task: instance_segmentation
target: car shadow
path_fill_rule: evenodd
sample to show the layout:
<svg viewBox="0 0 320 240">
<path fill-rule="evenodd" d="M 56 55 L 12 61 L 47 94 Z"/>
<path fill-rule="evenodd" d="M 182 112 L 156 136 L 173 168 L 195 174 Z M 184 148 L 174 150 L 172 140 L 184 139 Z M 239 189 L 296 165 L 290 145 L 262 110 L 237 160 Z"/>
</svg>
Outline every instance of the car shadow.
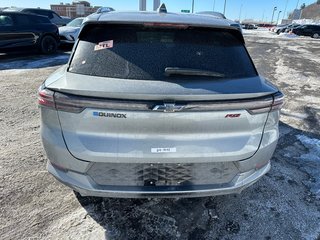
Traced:
<svg viewBox="0 0 320 240">
<path fill-rule="evenodd" d="M 0 55 L 0 70 L 13 70 L 18 69 L 16 70 L 36 69 L 40 68 L 51 67 L 61 65 L 67 63 L 71 52 L 66 52 L 61 50 L 56 53 L 49 55 L 38 54 L 33 51 L 15 52 Z"/>
<path fill-rule="evenodd" d="M 320 107 L 316 108 L 308 106 L 304 106 L 304 111 L 307 115 L 308 116 L 305 120 L 304 122 L 307 124 L 308 128 L 313 129 L 313 132 L 319 133 L 320 135 Z"/>
<path fill-rule="evenodd" d="M 315 178 L 320 175 L 320 161 L 312 161 L 312 156 L 309 161 L 303 157 L 317 153 L 305 144 L 311 140 L 320 139 L 319 135 L 299 130 L 280 122 L 280 136 L 278 145 L 272 160 L 272 169 L 263 178 L 240 194 L 236 194 L 212 197 L 169 199 L 130 199 L 83 197 L 76 193 L 75 194 L 79 202 L 86 210 L 89 216 L 104 228 L 105 239 L 235 239 L 301 239 L 305 231 L 303 227 L 308 225 L 308 229 L 316 233 L 318 211 L 313 209 L 317 205 L 320 212 L 320 205 L 319 199 L 313 191 L 315 186 L 320 188 L 320 180 Z M 314 172 L 307 170 L 312 168 Z"/>
</svg>

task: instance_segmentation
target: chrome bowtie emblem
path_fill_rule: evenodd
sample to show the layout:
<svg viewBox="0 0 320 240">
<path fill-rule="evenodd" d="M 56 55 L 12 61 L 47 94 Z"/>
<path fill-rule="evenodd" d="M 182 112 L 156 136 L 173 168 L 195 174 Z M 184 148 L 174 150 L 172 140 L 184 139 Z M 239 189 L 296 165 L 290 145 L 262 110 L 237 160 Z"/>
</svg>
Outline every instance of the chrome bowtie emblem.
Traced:
<svg viewBox="0 0 320 240">
<path fill-rule="evenodd" d="M 162 105 L 156 105 L 153 109 L 153 111 L 171 112 L 174 112 L 183 110 L 184 106 L 182 105 L 177 105 L 173 103 L 165 103 Z"/>
</svg>

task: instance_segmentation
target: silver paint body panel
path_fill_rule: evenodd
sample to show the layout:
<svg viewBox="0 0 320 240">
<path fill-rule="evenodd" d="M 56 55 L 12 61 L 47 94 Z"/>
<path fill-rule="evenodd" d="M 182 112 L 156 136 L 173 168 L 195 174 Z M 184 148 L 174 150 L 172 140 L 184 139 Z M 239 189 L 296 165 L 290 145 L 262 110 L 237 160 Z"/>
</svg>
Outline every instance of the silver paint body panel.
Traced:
<svg viewBox="0 0 320 240">
<path fill-rule="evenodd" d="M 270 170 L 270 160 L 277 144 L 278 134 L 279 110 L 253 114 L 248 109 L 248 103 L 243 107 L 228 109 L 203 109 L 199 111 L 181 108 L 176 111 L 161 111 L 156 106 L 175 103 L 179 106 L 180 102 L 189 102 L 195 106 L 201 101 L 212 101 L 239 102 L 249 100 L 249 109 L 251 100 L 261 97 L 271 97 L 279 90 L 260 76 L 237 79 L 226 79 L 171 82 L 166 81 L 119 79 L 81 75 L 68 72 L 68 64 L 55 71 L 44 83 L 44 87 L 63 95 L 78 96 L 95 99 L 96 103 L 77 112 L 64 111 L 41 107 L 41 135 L 43 144 L 49 160 L 47 168 L 50 173 L 60 181 L 83 195 L 110 197 L 194 197 L 234 193 L 238 193 L 255 182 Z M 86 19 L 84 25 L 97 22 L 119 22 L 124 23 L 153 22 L 187 24 L 220 28 L 230 28 L 229 23 L 223 20 L 200 15 L 182 14 L 134 13 L 112 13 L 95 14 Z M 108 102 L 110 98 L 114 102 L 125 100 L 129 102 L 125 109 L 116 109 L 117 104 L 105 104 L 114 108 L 103 107 L 99 100 Z M 130 105 L 130 101 L 152 101 L 156 103 L 149 109 L 136 109 L 137 105 Z M 110 176 L 104 176 L 103 168 Z"/>
</svg>

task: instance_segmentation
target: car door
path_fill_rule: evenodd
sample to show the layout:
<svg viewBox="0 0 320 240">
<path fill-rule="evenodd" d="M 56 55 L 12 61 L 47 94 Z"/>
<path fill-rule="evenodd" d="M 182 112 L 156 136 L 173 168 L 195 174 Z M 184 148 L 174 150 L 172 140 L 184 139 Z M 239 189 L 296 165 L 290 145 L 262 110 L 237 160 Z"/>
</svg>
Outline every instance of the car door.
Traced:
<svg viewBox="0 0 320 240">
<path fill-rule="evenodd" d="M 10 48 L 10 46 L 14 45 L 17 39 L 16 40 L 17 36 L 14 33 L 14 22 L 11 15 L 12 14 L 0 13 L 0 48 L 2 49 L 6 48 Z"/>
<path fill-rule="evenodd" d="M 320 26 L 315 25 L 313 26 L 312 27 L 310 36 L 314 36 L 314 34 L 316 34 L 320 35 Z"/>
<path fill-rule="evenodd" d="M 305 27 L 304 30 L 304 34 L 302 35 L 308 36 L 312 36 L 313 30 L 313 26 L 309 26 L 309 25 Z"/>
<path fill-rule="evenodd" d="M 31 17 L 26 14 L 17 14 L 13 16 L 14 24 L 13 35 L 14 33 L 15 37 L 14 47 L 18 47 L 29 46 L 35 45 L 39 36 L 36 34 L 35 27 L 36 29 L 35 23 Z"/>
</svg>

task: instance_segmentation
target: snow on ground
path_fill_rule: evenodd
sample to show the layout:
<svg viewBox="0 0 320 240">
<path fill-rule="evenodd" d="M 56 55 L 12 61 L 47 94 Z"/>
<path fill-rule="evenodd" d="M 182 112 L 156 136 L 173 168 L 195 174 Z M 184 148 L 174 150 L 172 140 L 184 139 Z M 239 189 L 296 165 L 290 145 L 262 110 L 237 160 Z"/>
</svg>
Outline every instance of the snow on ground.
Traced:
<svg viewBox="0 0 320 240">
<path fill-rule="evenodd" d="M 272 169 L 268 174 L 241 194 L 193 199 L 116 199 L 108 198 L 91 201 L 76 197 L 70 189 L 59 183 L 45 171 L 46 157 L 40 142 L 39 129 L 39 113 L 36 102 L 36 89 L 46 77 L 67 60 L 68 56 L 64 55 L 47 57 L 37 56 L 28 59 L 6 60 L 0 62 L 0 130 L 0 160 L 1 164 L 0 199 L 0 238 L 7 239 L 208 239 L 309 239 L 320 239 L 320 203 L 319 199 L 320 179 L 320 142 L 319 115 L 320 109 L 319 84 L 320 42 L 309 38 L 288 39 L 260 29 L 244 31 L 249 51 L 260 73 L 280 87 L 286 96 L 286 102 L 281 119 L 279 143 L 272 159 Z"/>
<path fill-rule="evenodd" d="M 292 38 L 299 38 L 299 36 L 295 34 L 291 33 L 281 33 L 277 36 L 279 37 Z"/>
<path fill-rule="evenodd" d="M 19 60 L 10 61 L 6 63 L 1 63 L 0 67 L 0 71 L 7 74 L 21 74 L 27 71 L 31 71 L 35 69 L 59 65 L 67 63 L 67 62 L 69 58 L 69 54 L 65 54 L 63 55 L 58 55 L 53 57 L 51 56 L 39 59 L 39 56 L 35 58 Z"/>
<path fill-rule="evenodd" d="M 243 29 L 243 34 L 245 37 L 248 36 L 258 36 L 264 38 L 271 38 L 296 39 L 300 39 L 312 41 L 320 41 L 320 39 L 314 39 L 310 37 L 303 36 L 299 36 L 295 34 L 285 33 L 280 33 L 279 35 L 273 32 L 269 31 L 269 29 L 265 28 L 260 28 L 252 30 Z"/>
<path fill-rule="evenodd" d="M 308 149 L 308 152 L 300 156 L 300 160 L 304 162 L 304 167 L 306 170 L 314 179 L 313 183 L 311 185 L 311 190 L 320 200 L 320 139 L 312 138 L 310 138 L 304 135 L 296 135 L 297 139 Z"/>
</svg>

